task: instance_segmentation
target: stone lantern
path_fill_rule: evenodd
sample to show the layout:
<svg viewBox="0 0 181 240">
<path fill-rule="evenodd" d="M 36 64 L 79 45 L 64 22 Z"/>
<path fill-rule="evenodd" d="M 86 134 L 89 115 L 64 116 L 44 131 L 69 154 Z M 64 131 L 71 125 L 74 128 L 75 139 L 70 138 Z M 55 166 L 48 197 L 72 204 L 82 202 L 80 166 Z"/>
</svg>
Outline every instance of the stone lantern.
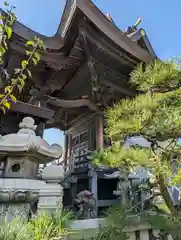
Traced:
<svg viewBox="0 0 181 240">
<path fill-rule="evenodd" d="M 50 145 L 44 140 L 40 137 L 36 135 L 35 131 L 37 126 L 32 118 L 26 116 L 19 125 L 19 130 L 17 133 L 9 134 L 4 136 L 0 136 L 0 211 L 1 215 L 8 214 L 10 218 L 17 212 L 27 217 L 32 204 L 39 201 L 39 197 L 40 189 L 47 189 L 46 181 L 40 180 L 37 179 L 37 173 L 39 164 L 44 164 L 52 161 L 61 157 L 62 153 L 62 148 L 58 145 Z M 53 170 L 53 175 L 46 173 L 46 169 L 44 170 L 45 180 L 50 180 L 45 177 L 54 179 L 55 174 L 54 173 L 59 170 Z"/>
</svg>

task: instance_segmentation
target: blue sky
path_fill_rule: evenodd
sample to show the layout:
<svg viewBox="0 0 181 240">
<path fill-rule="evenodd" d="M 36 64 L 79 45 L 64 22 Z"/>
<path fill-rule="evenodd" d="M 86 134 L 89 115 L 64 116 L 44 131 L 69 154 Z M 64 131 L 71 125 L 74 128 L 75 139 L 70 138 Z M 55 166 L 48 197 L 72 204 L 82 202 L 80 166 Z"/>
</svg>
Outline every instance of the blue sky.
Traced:
<svg viewBox="0 0 181 240">
<path fill-rule="evenodd" d="M 118 26 L 122 29 L 124 29 L 129 25 L 134 24 L 139 17 L 142 16 L 142 22 L 141 27 L 145 29 L 156 53 L 162 59 L 168 59 L 173 56 L 181 56 L 181 30 L 180 26 L 181 20 L 181 16 L 180 12 L 181 6 L 181 0 L 154 0 L 150 1 L 140 0 L 105 0 L 94 0 L 94 3 L 105 13 L 109 12 Z M 51 36 L 55 34 L 58 27 L 65 2 L 65 0 L 51 0 L 53 1 L 45 0 L 9 0 L 8 2 L 16 6 L 16 14 L 20 22 L 37 31 L 48 36 Z M 63 145 L 63 134 L 55 130 L 50 130 L 45 133 L 45 138 L 50 144 L 55 142 Z M 4 1 L 0 0 L 0 7 L 2 7 Z"/>
</svg>

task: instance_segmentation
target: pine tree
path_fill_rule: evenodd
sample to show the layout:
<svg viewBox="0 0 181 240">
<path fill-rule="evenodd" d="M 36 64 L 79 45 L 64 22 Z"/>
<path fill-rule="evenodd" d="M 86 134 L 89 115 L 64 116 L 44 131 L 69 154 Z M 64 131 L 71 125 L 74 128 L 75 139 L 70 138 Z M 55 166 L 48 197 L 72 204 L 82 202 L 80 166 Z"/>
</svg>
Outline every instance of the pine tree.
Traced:
<svg viewBox="0 0 181 240">
<path fill-rule="evenodd" d="M 107 136 L 112 139 L 112 146 L 98 153 L 95 160 L 99 164 L 105 164 L 113 167 L 126 168 L 130 170 L 140 166 L 149 170 L 154 176 L 155 181 L 154 185 L 158 187 L 166 205 L 174 218 L 181 218 L 181 209 L 179 205 L 175 206 L 169 193 L 168 188 L 173 184 L 179 184 L 181 180 L 181 169 L 175 174 L 173 171 L 173 164 L 176 164 L 178 169 L 181 159 L 181 147 L 178 143 L 178 138 L 181 137 L 181 70 L 179 62 L 174 61 L 164 62 L 157 60 L 146 66 L 140 64 L 137 69 L 132 72 L 130 76 L 130 83 L 138 90 L 138 95 L 133 98 L 129 98 L 122 100 L 106 111 L 107 123 Z M 141 136 L 150 142 L 150 148 L 145 148 L 138 146 L 131 147 L 127 150 L 122 146 L 126 139 L 134 136 Z"/>
</svg>

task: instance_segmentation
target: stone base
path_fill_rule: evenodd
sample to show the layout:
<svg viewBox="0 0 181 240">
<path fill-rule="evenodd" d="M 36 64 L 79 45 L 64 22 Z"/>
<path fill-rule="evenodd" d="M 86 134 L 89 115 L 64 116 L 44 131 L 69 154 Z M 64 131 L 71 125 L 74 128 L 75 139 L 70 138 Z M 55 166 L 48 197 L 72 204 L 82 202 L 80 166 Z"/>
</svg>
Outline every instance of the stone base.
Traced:
<svg viewBox="0 0 181 240">
<path fill-rule="evenodd" d="M 80 220 L 74 221 L 71 227 L 71 230 L 72 228 L 73 232 L 79 230 L 81 231 L 81 236 L 75 234 L 68 239 L 71 240 L 76 239 L 79 240 L 85 238 L 91 239 L 91 237 L 95 237 L 98 230 L 100 226 L 105 226 L 105 219 L 103 218 L 96 219 L 82 220 Z M 150 239 L 149 235 L 150 229 L 152 233 L 156 238 L 158 236 L 160 232 L 159 230 L 151 229 L 151 226 L 147 224 L 140 224 L 142 225 L 137 225 L 133 227 L 126 228 L 125 231 L 126 232 L 128 237 L 129 237 L 128 240 L 134 240 L 138 239 L 137 236 L 138 233 L 139 235 L 139 239 L 142 240 L 148 240 Z M 173 238 L 169 235 L 167 239 L 169 240 L 173 240 Z M 97 228 L 97 232 L 96 230 Z"/>
<path fill-rule="evenodd" d="M 58 208 L 61 212 L 62 207 L 63 189 L 61 185 L 59 184 L 47 183 L 45 188 L 41 189 L 40 190 L 39 196 L 38 209 L 38 213 L 40 213 L 43 211 L 41 210 L 49 212 L 56 211 Z"/>
<path fill-rule="evenodd" d="M 63 188 L 60 184 L 56 183 L 46 183 L 45 181 L 28 179 L 10 179 L 2 178 L 0 181 L 0 210 L 5 216 L 8 211 L 8 218 L 12 218 L 14 216 L 15 212 L 19 215 L 23 215 L 28 218 L 30 206 L 33 202 L 39 201 L 38 202 L 37 210 L 39 214 L 43 211 L 50 212 L 54 211 L 58 209 L 61 211 L 62 207 Z"/>
<path fill-rule="evenodd" d="M 0 216 L 2 217 L 6 217 L 8 221 L 12 220 L 14 217 L 19 216 L 24 217 L 22 218 L 28 219 L 30 215 L 30 205 L 25 203 L 26 204 L 1 204 L 0 207 Z"/>
</svg>

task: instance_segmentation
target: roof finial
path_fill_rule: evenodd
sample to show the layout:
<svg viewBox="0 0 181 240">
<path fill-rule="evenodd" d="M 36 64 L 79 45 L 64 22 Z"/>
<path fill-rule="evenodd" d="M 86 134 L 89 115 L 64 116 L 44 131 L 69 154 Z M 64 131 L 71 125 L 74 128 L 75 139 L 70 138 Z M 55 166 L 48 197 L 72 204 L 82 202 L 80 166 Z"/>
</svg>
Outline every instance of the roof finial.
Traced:
<svg viewBox="0 0 181 240">
<path fill-rule="evenodd" d="M 134 25 L 130 26 L 125 30 L 125 34 L 130 34 L 137 31 L 137 27 L 138 27 L 142 20 L 140 16 Z"/>
<path fill-rule="evenodd" d="M 134 29 L 137 29 L 138 25 L 140 25 L 140 24 L 142 20 L 142 19 L 143 18 L 139 17 L 135 24 L 133 26 Z"/>
</svg>

